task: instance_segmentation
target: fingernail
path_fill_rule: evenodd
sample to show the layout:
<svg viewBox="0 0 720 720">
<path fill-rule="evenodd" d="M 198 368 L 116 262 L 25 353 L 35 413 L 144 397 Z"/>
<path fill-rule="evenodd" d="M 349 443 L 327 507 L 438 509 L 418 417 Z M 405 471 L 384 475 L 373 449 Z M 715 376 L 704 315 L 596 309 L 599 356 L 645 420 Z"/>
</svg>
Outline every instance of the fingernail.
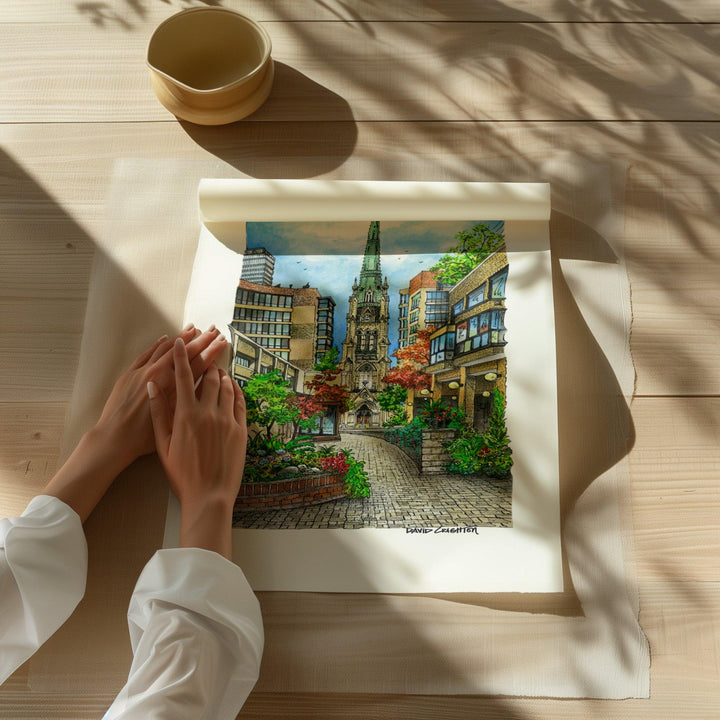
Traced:
<svg viewBox="0 0 720 720">
<path fill-rule="evenodd" d="M 207 332 L 212 332 L 216 330 L 216 328 L 215 324 L 211 324 L 208 328 Z"/>
<path fill-rule="evenodd" d="M 168 335 L 167 334 L 163 334 L 158 340 L 158 342 L 162 342 L 168 339 Z"/>
<path fill-rule="evenodd" d="M 183 332 L 186 332 L 195 327 L 193 323 L 189 323 L 183 328 Z"/>
<path fill-rule="evenodd" d="M 181 338 L 177 338 L 174 344 L 175 348 L 184 347 L 184 343 L 182 339 Z"/>
<path fill-rule="evenodd" d="M 157 389 L 154 382 L 150 381 L 147 384 L 147 391 L 148 395 L 151 400 L 155 398 L 157 395 Z"/>
</svg>

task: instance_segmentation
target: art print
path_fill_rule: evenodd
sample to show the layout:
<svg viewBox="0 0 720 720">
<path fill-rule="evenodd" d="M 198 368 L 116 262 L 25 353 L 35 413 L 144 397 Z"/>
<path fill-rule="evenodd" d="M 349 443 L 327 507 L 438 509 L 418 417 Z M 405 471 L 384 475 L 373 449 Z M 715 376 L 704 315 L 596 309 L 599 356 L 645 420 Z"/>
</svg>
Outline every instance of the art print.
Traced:
<svg viewBox="0 0 720 720">
<path fill-rule="evenodd" d="M 246 468 L 234 515 L 234 527 L 254 529 L 356 529 L 363 528 L 456 530 L 512 526 L 512 450 L 505 423 L 508 368 L 505 353 L 505 289 L 508 266 L 503 221 L 437 222 L 369 222 L 361 223 L 247 223 L 247 240 L 230 329 L 233 349 L 230 371 L 245 391 L 250 435 Z"/>
<path fill-rule="evenodd" d="M 255 589 L 344 592 L 557 591 L 562 588 L 558 491 L 557 410 L 553 302 L 548 230 L 549 190 L 546 185 L 232 180 L 203 180 L 199 192 L 202 225 L 185 310 L 185 322 L 224 328 L 232 350 L 228 369 L 243 388 L 247 401 L 250 438 L 245 472 L 233 519 L 233 555 Z M 172 546 L 177 529 L 177 508 L 171 501 L 165 543 Z"/>
</svg>

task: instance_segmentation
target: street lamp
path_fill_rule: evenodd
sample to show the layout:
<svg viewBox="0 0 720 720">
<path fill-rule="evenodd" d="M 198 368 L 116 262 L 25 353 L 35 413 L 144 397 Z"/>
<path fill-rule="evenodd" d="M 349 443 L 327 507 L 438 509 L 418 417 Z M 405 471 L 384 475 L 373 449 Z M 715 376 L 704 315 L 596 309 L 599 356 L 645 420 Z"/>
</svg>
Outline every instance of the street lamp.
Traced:
<svg viewBox="0 0 720 720">
<path fill-rule="evenodd" d="M 490 372 L 484 375 L 484 379 L 489 382 L 493 382 L 493 381 L 497 380 L 498 376 L 496 372 Z"/>
</svg>

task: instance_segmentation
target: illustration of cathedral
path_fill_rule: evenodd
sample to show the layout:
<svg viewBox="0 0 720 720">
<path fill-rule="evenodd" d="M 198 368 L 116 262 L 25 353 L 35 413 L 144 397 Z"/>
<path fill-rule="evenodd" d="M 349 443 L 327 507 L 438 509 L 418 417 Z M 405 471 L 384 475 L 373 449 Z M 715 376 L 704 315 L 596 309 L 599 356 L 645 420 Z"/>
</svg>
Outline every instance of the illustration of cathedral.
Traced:
<svg viewBox="0 0 720 720">
<path fill-rule="evenodd" d="M 344 415 L 343 424 L 347 427 L 381 427 L 386 418 L 377 401 L 378 393 L 386 387 L 382 380 L 390 368 L 388 328 L 389 322 L 389 299 L 387 278 L 382 279 L 380 256 L 380 230 L 378 221 L 372 221 L 370 225 L 359 279 L 355 278 L 349 300 L 349 311 L 347 317 L 347 332 L 342 348 L 340 382 L 351 390 L 351 409 Z"/>
</svg>

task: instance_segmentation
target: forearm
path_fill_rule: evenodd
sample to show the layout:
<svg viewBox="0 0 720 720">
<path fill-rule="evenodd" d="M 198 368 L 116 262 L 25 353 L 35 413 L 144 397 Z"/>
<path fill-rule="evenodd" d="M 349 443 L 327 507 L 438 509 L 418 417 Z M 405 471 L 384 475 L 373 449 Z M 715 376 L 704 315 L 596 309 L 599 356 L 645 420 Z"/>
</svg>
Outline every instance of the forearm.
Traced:
<svg viewBox="0 0 720 720">
<path fill-rule="evenodd" d="M 196 502 L 181 501 L 181 520 L 179 546 L 183 548 L 194 547 L 214 551 L 228 559 L 232 560 L 231 533 L 233 504 L 231 500 L 225 497 L 209 497 Z"/>
<path fill-rule="evenodd" d="M 78 514 L 84 523 L 116 477 L 129 465 L 118 446 L 122 442 L 122 438 L 96 425 L 84 435 L 76 448 L 45 489 L 44 494 L 56 497 L 64 502 Z"/>
</svg>

